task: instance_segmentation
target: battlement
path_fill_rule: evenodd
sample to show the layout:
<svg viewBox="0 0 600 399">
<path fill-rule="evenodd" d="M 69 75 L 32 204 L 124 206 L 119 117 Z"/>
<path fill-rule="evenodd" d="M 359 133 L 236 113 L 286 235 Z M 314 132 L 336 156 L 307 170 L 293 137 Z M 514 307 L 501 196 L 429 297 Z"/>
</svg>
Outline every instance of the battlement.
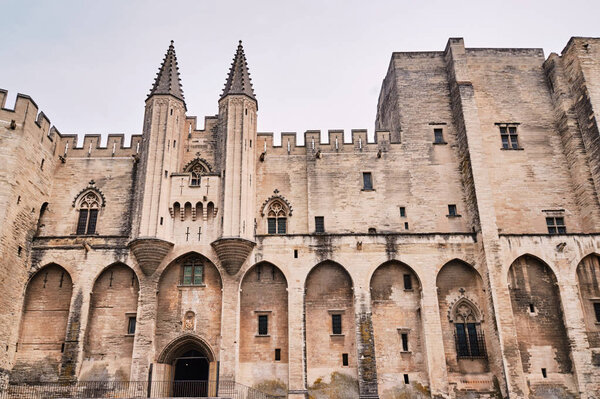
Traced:
<svg viewBox="0 0 600 399">
<path fill-rule="evenodd" d="M 298 136 L 296 132 L 281 132 L 281 145 L 275 145 L 273 138 L 274 134 L 270 132 L 261 132 L 257 133 L 257 142 L 258 150 L 264 152 L 279 155 L 300 155 L 310 153 L 324 152 L 328 153 L 335 152 L 354 152 L 388 150 L 390 145 L 401 144 L 394 142 L 390 142 L 390 131 L 376 131 L 373 142 L 368 139 L 368 133 L 367 129 L 351 129 L 351 141 L 345 141 L 345 134 L 344 130 L 336 130 L 327 130 L 327 141 L 322 141 L 321 130 L 307 130 L 304 134 L 304 144 L 299 144 L 298 140 Z"/>
<path fill-rule="evenodd" d="M 82 157 L 129 157 L 137 155 L 141 150 L 142 135 L 131 135 L 128 143 L 124 134 L 109 134 L 104 143 L 100 134 L 87 134 L 83 136 L 83 141 L 81 146 L 77 146 L 78 139 L 78 135 L 74 134 L 67 134 L 61 135 L 57 150 L 59 155 L 67 159 L 71 157 L 81 158 Z"/>
</svg>

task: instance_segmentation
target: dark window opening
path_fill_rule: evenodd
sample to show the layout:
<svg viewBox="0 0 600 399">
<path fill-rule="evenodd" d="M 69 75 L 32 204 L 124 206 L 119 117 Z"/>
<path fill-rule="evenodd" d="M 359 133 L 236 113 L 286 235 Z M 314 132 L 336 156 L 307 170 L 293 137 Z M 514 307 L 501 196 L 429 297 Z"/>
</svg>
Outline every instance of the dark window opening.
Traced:
<svg viewBox="0 0 600 399">
<path fill-rule="evenodd" d="M 500 126 L 500 130 L 502 143 L 502 149 L 519 149 L 518 141 L 517 128 L 516 126 Z"/>
<path fill-rule="evenodd" d="M 400 217 L 406 217 L 406 209 L 407 208 L 403 207 L 398 208 L 400 209 Z"/>
<path fill-rule="evenodd" d="M 363 189 L 366 190 L 371 190 L 373 189 L 372 178 L 372 174 L 369 172 L 364 172 L 363 175 Z"/>
<path fill-rule="evenodd" d="M 407 374 L 403 374 L 404 384 L 409 384 L 409 375 Z"/>
<path fill-rule="evenodd" d="M 40 170 L 43 170 L 44 165 L 44 161 L 46 160 L 42 159 L 40 165 Z"/>
<path fill-rule="evenodd" d="M 543 378 L 547 378 L 547 372 L 546 368 L 542 368 L 541 370 Z"/>
<path fill-rule="evenodd" d="M 76 234 L 80 235 L 86 235 L 95 234 L 97 221 L 98 211 L 97 209 L 81 209 L 79 212 L 79 216 L 77 228 Z"/>
<path fill-rule="evenodd" d="M 19 195 L 17 199 L 17 204 L 20 204 L 21 200 L 21 196 Z"/>
<path fill-rule="evenodd" d="M 136 325 L 136 317 L 129 317 L 128 320 L 127 334 L 133 335 L 134 333 L 135 335 Z"/>
<path fill-rule="evenodd" d="M 402 351 L 406 352 L 409 350 L 408 347 L 408 333 L 403 333 L 401 334 L 402 346 Z"/>
<path fill-rule="evenodd" d="M 455 326 L 455 341 L 458 358 L 485 358 L 486 354 L 484 336 L 482 331 L 480 331 L 478 323 L 457 323 Z"/>
<path fill-rule="evenodd" d="M 280 348 L 276 348 L 275 351 L 275 361 L 280 361 L 281 359 L 281 350 Z"/>
<path fill-rule="evenodd" d="M 529 312 L 531 313 L 535 313 L 535 307 L 533 303 L 530 303 L 529 306 Z"/>
<path fill-rule="evenodd" d="M 258 318 L 258 335 L 268 335 L 268 315 L 259 315 Z"/>
<path fill-rule="evenodd" d="M 296 249 L 294 249 L 294 258 L 298 258 L 298 250 Z"/>
<path fill-rule="evenodd" d="M 163 225 L 163 217 L 160 217 L 160 225 Z"/>
<path fill-rule="evenodd" d="M 332 334 L 338 335 L 342 334 L 342 315 L 340 314 L 332 314 Z"/>
<path fill-rule="evenodd" d="M 61 353 L 64 353 L 65 349 L 65 343 L 63 343 L 65 342 L 61 343 Z"/>
<path fill-rule="evenodd" d="M 564 217 L 546 217 L 546 221 L 549 235 L 550 234 L 566 234 L 566 228 L 565 224 Z"/>
<path fill-rule="evenodd" d="M 287 219 L 284 217 L 271 217 L 267 219 L 268 225 L 268 234 L 286 234 L 287 230 Z"/>
<path fill-rule="evenodd" d="M 594 306 L 594 311 L 596 319 L 597 320 L 595 321 L 600 323 L 600 302 L 596 302 L 592 305 Z"/>
<path fill-rule="evenodd" d="M 315 232 L 318 233 L 323 233 L 325 232 L 324 223 L 324 217 L 322 216 L 315 216 Z"/>
<path fill-rule="evenodd" d="M 182 276 L 181 285 L 203 285 L 203 274 L 204 268 L 203 264 L 201 260 L 196 258 L 186 260 L 183 264 Z"/>
<path fill-rule="evenodd" d="M 20 246 L 18 246 L 18 248 L 17 252 L 18 256 L 21 256 L 22 252 L 22 247 Z"/>
<path fill-rule="evenodd" d="M 457 208 L 455 204 L 449 204 L 448 207 L 448 216 L 455 217 L 453 216 L 457 216 Z"/>
<path fill-rule="evenodd" d="M 412 290 L 412 279 L 410 274 L 405 274 L 403 275 L 404 289 L 407 290 Z"/>
<path fill-rule="evenodd" d="M 443 136 L 443 129 L 439 128 L 435 128 L 434 131 L 434 143 L 437 144 L 444 144 L 445 142 Z"/>
<path fill-rule="evenodd" d="M 376 234 L 377 232 L 376 228 L 369 228 L 368 230 L 368 234 Z"/>
<path fill-rule="evenodd" d="M 405 222 L 404 224 L 405 230 L 408 230 L 409 229 L 409 225 L 408 222 Z"/>
<path fill-rule="evenodd" d="M 348 366 L 349 364 L 348 358 L 348 354 L 347 353 L 343 353 L 342 356 L 342 365 L 344 366 Z"/>
</svg>

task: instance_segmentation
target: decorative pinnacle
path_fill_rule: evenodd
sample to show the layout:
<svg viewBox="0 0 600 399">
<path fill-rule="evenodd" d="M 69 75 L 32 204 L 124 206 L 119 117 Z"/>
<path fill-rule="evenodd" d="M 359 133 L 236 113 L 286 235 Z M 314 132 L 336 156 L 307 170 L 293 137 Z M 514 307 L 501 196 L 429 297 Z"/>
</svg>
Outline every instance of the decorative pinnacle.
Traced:
<svg viewBox="0 0 600 399">
<path fill-rule="evenodd" d="M 231 94 L 242 94 L 256 100 L 251 81 L 250 74 L 248 70 L 247 62 L 241 40 L 240 40 L 230 69 L 221 98 Z"/>
<path fill-rule="evenodd" d="M 158 72 L 152 88 L 147 98 L 157 94 L 164 94 L 171 95 L 185 102 L 180 77 L 178 65 L 173 40 L 172 40 Z"/>
</svg>

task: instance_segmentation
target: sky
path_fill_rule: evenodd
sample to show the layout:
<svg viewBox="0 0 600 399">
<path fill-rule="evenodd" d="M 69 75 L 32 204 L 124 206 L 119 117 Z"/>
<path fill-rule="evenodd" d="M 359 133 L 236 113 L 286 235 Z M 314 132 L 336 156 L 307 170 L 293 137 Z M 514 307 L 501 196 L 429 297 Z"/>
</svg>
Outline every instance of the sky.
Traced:
<svg viewBox="0 0 600 399">
<path fill-rule="evenodd" d="M 552 52 L 560 53 L 571 36 L 600 36 L 600 1 L 561 0 L 527 1 L 413 1 L 345 0 L 291 1 L 244 0 L 210 1 L 144 0 L 60 1 L 0 0 L 1 19 L 0 32 L 0 88 L 10 91 L 5 107 L 13 108 L 16 92 L 30 95 L 62 134 L 141 134 L 145 101 L 170 41 L 174 40 L 189 115 L 198 116 L 201 126 L 205 115 L 214 115 L 238 41 L 242 39 L 259 107 L 258 128 L 259 132 L 303 132 L 310 129 L 346 129 L 367 129 L 373 133 L 379 91 L 393 51 L 443 51 L 449 37 L 464 37 L 466 47 L 526 47 L 543 48 L 546 56 Z"/>
</svg>

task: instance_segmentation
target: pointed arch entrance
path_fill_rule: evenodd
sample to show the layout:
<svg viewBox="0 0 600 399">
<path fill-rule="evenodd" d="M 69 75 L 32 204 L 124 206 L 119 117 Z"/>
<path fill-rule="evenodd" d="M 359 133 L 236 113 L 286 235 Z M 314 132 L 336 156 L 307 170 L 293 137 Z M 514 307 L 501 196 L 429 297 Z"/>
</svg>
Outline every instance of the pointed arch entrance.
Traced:
<svg viewBox="0 0 600 399">
<path fill-rule="evenodd" d="M 174 340 L 164 348 L 157 359 L 156 370 L 153 381 L 162 381 L 166 383 L 156 385 L 162 390 L 161 394 L 173 397 L 211 397 L 216 395 L 217 364 L 213 350 L 204 340 L 194 334 L 186 334 Z"/>
</svg>

